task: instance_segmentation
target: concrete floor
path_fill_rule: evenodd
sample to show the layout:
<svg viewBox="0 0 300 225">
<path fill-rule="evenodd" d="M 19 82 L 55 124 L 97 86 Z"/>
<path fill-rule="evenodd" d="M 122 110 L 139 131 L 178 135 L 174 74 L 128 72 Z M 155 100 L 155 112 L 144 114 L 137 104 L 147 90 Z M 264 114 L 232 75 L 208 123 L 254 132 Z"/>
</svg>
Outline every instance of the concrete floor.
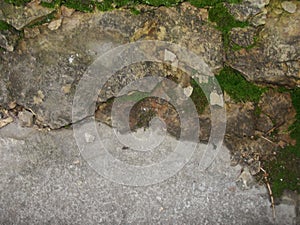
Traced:
<svg viewBox="0 0 300 225">
<path fill-rule="evenodd" d="M 250 224 L 296 224 L 296 208 L 294 204 L 285 203 L 276 207 L 277 213 L 275 221 L 272 217 L 272 212 L 265 187 L 253 185 L 250 189 L 244 190 L 235 182 L 240 173 L 240 167 L 231 167 L 229 152 L 224 146 L 211 166 L 204 171 L 199 169 L 199 153 L 197 149 L 189 162 L 175 175 L 161 182 L 146 186 L 134 186 L 118 184 L 105 178 L 91 167 L 81 155 L 76 144 L 72 129 L 62 129 L 55 131 L 40 131 L 30 128 L 21 128 L 16 122 L 0 129 L 0 224 Z M 113 146 L 120 146 L 108 135 L 104 136 L 103 142 L 108 142 Z M 101 124 L 97 127 L 105 134 L 111 133 L 111 128 Z M 165 145 L 177 142 L 171 137 L 167 136 Z M 128 154 L 124 159 L 134 163 L 134 155 Z M 122 158 L 117 150 L 111 155 Z M 92 141 L 91 136 L 86 139 Z"/>
</svg>

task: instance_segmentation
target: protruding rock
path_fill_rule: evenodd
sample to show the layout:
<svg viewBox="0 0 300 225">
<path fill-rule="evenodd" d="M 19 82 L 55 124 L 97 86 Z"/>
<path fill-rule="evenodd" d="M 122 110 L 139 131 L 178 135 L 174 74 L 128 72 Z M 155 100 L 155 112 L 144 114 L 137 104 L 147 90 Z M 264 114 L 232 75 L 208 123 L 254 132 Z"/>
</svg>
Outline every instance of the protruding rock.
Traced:
<svg viewBox="0 0 300 225">
<path fill-rule="evenodd" d="M 62 16 L 67 17 L 73 16 L 72 15 L 75 11 L 75 9 L 69 8 L 65 6 L 61 6 L 61 12 Z"/>
<path fill-rule="evenodd" d="M 56 9 L 51 9 L 43 7 L 39 5 L 38 1 L 34 1 L 29 4 L 25 6 L 21 6 L 21 7 L 6 3 L 5 1 L 0 1 L 0 7 L 2 11 L 2 15 L 0 12 L 0 20 L 3 20 L 8 23 L 14 27 L 18 30 L 20 30 L 26 26 L 34 21 L 37 21 L 48 15 L 54 11 Z"/>
<path fill-rule="evenodd" d="M 48 28 L 53 31 L 53 30 L 57 30 L 61 25 L 62 23 L 62 19 L 60 18 L 61 19 L 54 20 L 49 23 Z"/>
<path fill-rule="evenodd" d="M 190 97 L 193 91 L 193 87 L 191 86 L 187 86 L 189 87 L 184 88 L 184 93 L 186 97 Z"/>
<path fill-rule="evenodd" d="M 258 35 L 258 43 L 250 49 L 241 49 L 237 51 L 231 51 L 227 53 L 227 61 L 231 67 L 243 73 L 247 80 L 259 83 L 265 83 L 279 85 L 285 85 L 291 87 L 300 86 L 300 42 L 298 41 L 300 38 L 300 31 L 299 27 L 300 21 L 300 2 L 294 2 L 297 4 L 297 8 L 296 12 L 292 14 L 286 13 L 279 15 L 274 11 L 270 11 L 264 27 Z"/>
<path fill-rule="evenodd" d="M 254 26 L 258 26 L 265 23 L 266 17 L 267 12 L 265 8 L 269 4 L 270 0 L 245 0 L 240 3 L 236 4 L 226 4 L 230 12 L 237 20 L 241 21 L 245 21 L 250 20 L 250 21 Z"/>
<path fill-rule="evenodd" d="M 295 13 L 297 9 L 297 5 L 294 3 L 290 1 L 285 1 L 281 3 L 282 8 L 286 11 L 290 13 Z"/>
<path fill-rule="evenodd" d="M 26 127 L 32 127 L 33 125 L 33 114 L 30 112 L 26 110 L 24 110 L 18 113 L 18 117 L 20 121 L 21 126 Z"/>
<path fill-rule="evenodd" d="M 4 62 L 0 71 L 0 104 L 4 105 L 17 98 L 17 104 L 32 110 L 36 117 L 36 123 L 55 129 L 72 123 L 72 104 L 77 85 L 84 73 L 97 57 L 108 49 L 123 44 L 129 43 L 132 38 L 136 40 L 159 40 L 172 42 L 190 50 L 201 57 L 210 67 L 211 71 L 216 71 L 223 66 L 223 51 L 222 34 L 208 24 L 199 22 L 200 9 L 192 6 L 182 10 L 183 5 L 172 8 L 162 7 L 148 9 L 145 5 L 146 9 L 141 15 L 132 15 L 130 10 L 119 10 L 107 12 L 82 13 L 74 12 L 69 18 L 66 9 L 60 19 L 53 20 L 48 26 L 56 32 L 51 32 L 47 26 L 38 26 L 39 31 L 25 29 L 26 38 L 19 42 L 18 51 L 11 54 L 1 54 Z M 112 77 L 104 87 L 103 101 L 115 96 L 129 82 L 149 74 L 164 74 L 163 68 L 140 63 L 131 65 L 131 71 L 121 71 Z M 180 84 L 184 83 L 183 87 L 187 87 L 189 82 L 181 82 L 180 71 L 170 71 L 178 78 Z M 167 52 L 166 56 L 174 65 L 179 62 L 173 56 L 171 52 Z M 156 49 L 148 49 L 153 52 Z M 1 90 L 10 90 L 5 92 Z M 34 6 L 26 6 L 29 8 Z"/>
<path fill-rule="evenodd" d="M 217 93 L 218 92 L 214 91 L 212 93 L 211 91 L 210 98 L 210 104 L 213 105 L 217 105 L 223 107 L 224 103 L 222 95 Z"/>
<path fill-rule="evenodd" d="M 0 47 L 1 47 L 7 50 L 8 51 L 12 52 L 14 49 L 14 47 L 13 46 L 8 44 L 8 41 L 4 35 L 0 34 Z"/>
</svg>

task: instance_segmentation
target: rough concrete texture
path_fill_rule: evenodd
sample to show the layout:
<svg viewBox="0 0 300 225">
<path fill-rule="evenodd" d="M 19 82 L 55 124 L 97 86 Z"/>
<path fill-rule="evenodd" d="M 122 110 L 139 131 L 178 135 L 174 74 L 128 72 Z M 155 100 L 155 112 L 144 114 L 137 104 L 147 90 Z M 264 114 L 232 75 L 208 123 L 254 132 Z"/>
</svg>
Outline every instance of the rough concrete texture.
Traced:
<svg viewBox="0 0 300 225">
<path fill-rule="evenodd" d="M 199 171 L 199 156 L 196 150 L 192 158 L 183 169 L 174 176 L 160 183 L 143 187 L 132 187 L 113 183 L 96 173 L 81 157 L 74 138 L 72 129 L 62 129 L 50 132 L 21 127 L 16 123 L 12 123 L 0 130 L 0 155 L 1 159 L 0 170 L 0 224 L 250 224 L 296 224 L 296 205 L 285 203 L 276 207 L 277 213 L 275 222 L 272 218 L 272 212 L 265 187 L 253 185 L 249 190 L 242 190 L 236 181 L 240 173 L 240 167 L 230 167 L 229 151 L 224 147 L 219 153 L 217 158 L 211 166 L 205 171 Z M 107 131 L 112 128 L 99 124 L 101 131 Z M 108 136 L 106 141 L 112 142 Z"/>
</svg>

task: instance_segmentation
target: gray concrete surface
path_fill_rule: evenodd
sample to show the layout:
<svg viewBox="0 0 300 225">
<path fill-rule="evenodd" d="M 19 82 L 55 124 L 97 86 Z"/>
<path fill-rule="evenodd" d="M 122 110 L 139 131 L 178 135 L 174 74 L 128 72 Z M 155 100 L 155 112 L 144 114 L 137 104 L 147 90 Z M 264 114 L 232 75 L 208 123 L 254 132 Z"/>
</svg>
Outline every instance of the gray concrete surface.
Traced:
<svg viewBox="0 0 300 225">
<path fill-rule="evenodd" d="M 0 224 L 249 224 L 265 224 L 296 224 L 296 218 L 295 205 L 284 204 L 277 207 L 277 215 L 276 220 L 272 220 L 272 212 L 265 187 L 254 186 L 248 190 L 242 190 L 235 182 L 240 172 L 240 167 L 230 167 L 229 151 L 224 147 L 213 164 L 205 171 L 199 171 L 197 150 L 187 165 L 174 176 L 160 183 L 142 187 L 134 187 L 117 184 L 104 178 L 93 170 L 81 156 L 74 139 L 72 129 L 63 129 L 49 132 L 20 127 L 15 123 L 0 129 Z M 103 125 L 99 125 L 102 131 L 111 129 Z"/>
</svg>

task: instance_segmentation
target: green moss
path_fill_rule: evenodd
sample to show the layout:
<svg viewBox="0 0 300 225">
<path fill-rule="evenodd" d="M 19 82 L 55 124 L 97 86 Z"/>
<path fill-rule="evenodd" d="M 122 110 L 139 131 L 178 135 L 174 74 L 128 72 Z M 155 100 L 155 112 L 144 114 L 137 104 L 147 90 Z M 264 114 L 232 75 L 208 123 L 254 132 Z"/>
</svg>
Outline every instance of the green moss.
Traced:
<svg viewBox="0 0 300 225">
<path fill-rule="evenodd" d="M 190 96 L 197 110 L 198 114 L 201 114 L 205 109 L 208 104 L 208 101 L 202 89 L 195 80 L 191 78 L 190 83 L 193 88 L 193 92 L 192 92 L 191 96 Z"/>
<path fill-rule="evenodd" d="M 226 49 L 229 47 L 230 40 L 229 37 L 229 33 L 232 28 L 237 27 L 245 27 L 249 25 L 249 23 L 236 20 L 229 12 L 227 8 L 225 7 L 223 3 L 219 3 L 212 7 L 209 11 L 209 20 L 216 23 L 217 24 L 216 28 L 222 32 L 223 42 Z"/>
<path fill-rule="evenodd" d="M 52 8 L 57 8 L 58 7 L 62 4 L 62 0 L 54 0 L 50 3 L 46 2 L 41 2 L 40 4 L 45 7 Z"/>
<path fill-rule="evenodd" d="M 95 0 L 55 0 L 51 3 L 42 2 L 41 4 L 46 7 L 54 8 L 59 6 L 64 5 L 70 8 L 73 8 L 79 11 L 88 12 L 89 12 L 93 11 L 96 6 L 100 11 L 106 11 L 111 10 L 115 8 L 119 8 L 124 6 L 128 6 L 130 8 L 134 10 L 131 11 L 135 14 L 138 14 L 138 11 L 133 9 L 135 8 L 133 7 L 138 4 L 145 4 L 153 6 L 172 6 L 176 5 L 181 2 L 184 2 L 181 0 L 104 0 L 100 2 L 98 2 Z"/>
<path fill-rule="evenodd" d="M 296 140 L 296 145 L 294 146 L 289 146 L 289 150 L 293 153 L 299 158 L 300 158 L 300 88 L 297 88 L 291 91 L 292 102 L 297 114 L 296 115 L 296 120 L 292 126 L 290 128 L 291 133 L 291 137 Z"/>
<path fill-rule="evenodd" d="M 293 90 L 289 90 L 285 89 L 283 90 L 290 92 L 292 97 L 292 101 L 297 113 L 296 116 L 296 120 L 290 128 L 290 136 L 297 141 L 296 142 L 295 146 L 289 146 L 284 149 L 280 150 L 277 155 L 276 160 L 264 163 L 269 174 L 270 180 L 271 185 L 274 197 L 280 197 L 285 189 L 296 191 L 300 194 L 300 87 Z"/>
<path fill-rule="evenodd" d="M 195 6 L 200 8 L 208 6 L 214 6 L 219 3 L 225 2 L 232 3 L 239 3 L 243 1 L 241 0 L 188 0 L 191 4 Z"/>
<path fill-rule="evenodd" d="M 234 43 L 231 43 L 230 46 L 232 50 L 237 51 L 242 49 L 246 49 L 247 50 L 251 49 L 256 46 L 256 45 L 258 41 L 258 36 L 255 36 L 253 40 L 253 44 L 249 45 L 244 47 Z"/>
<path fill-rule="evenodd" d="M 248 22 L 242 22 L 237 20 L 231 15 L 226 7 L 221 3 L 216 5 L 209 10 L 209 17 L 210 21 L 215 22 L 217 25 L 217 29 L 218 29 L 223 32 L 228 32 L 234 27 L 244 27 L 249 25 Z"/>
<path fill-rule="evenodd" d="M 135 15 L 139 15 L 141 12 L 137 9 L 133 7 L 130 9 L 132 14 Z"/>
<path fill-rule="evenodd" d="M 32 0 L 5 0 L 5 2 L 12 4 L 16 6 L 22 6 L 31 1 Z"/>
<path fill-rule="evenodd" d="M 11 26 L 7 23 L 4 21 L 0 20 L 0 31 L 3 30 L 7 30 L 11 28 Z"/>
<path fill-rule="evenodd" d="M 95 2 L 90 0 L 63 0 L 62 3 L 67 7 L 72 8 L 79 11 L 86 12 L 92 12 L 94 10 Z"/>
<path fill-rule="evenodd" d="M 216 77 L 223 91 L 224 91 L 229 94 L 232 99 L 238 102 L 244 102 L 249 101 L 258 102 L 262 93 L 267 89 L 259 87 L 249 82 L 237 71 L 229 67 L 224 67 L 224 69 Z"/>
<path fill-rule="evenodd" d="M 156 6 L 172 6 L 176 5 L 181 2 L 184 2 L 181 0 L 136 0 L 135 2 L 149 5 Z"/>
<path fill-rule="evenodd" d="M 105 0 L 99 3 L 96 3 L 96 6 L 98 10 L 103 11 L 108 11 L 113 9 L 114 7 L 112 6 L 112 2 L 110 1 Z"/>
<path fill-rule="evenodd" d="M 258 117 L 260 116 L 262 111 L 261 108 L 257 105 L 256 104 L 254 111 L 255 116 Z"/>
<path fill-rule="evenodd" d="M 281 152 L 279 156 L 277 157 L 276 161 L 273 161 L 267 166 L 270 178 L 270 182 L 272 189 L 273 195 L 276 199 L 277 198 L 281 196 L 284 190 L 289 190 L 296 191 L 300 194 L 300 176 L 299 172 L 300 170 L 299 166 L 300 164 L 300 160 L 299 158 L 295 158 L 289 153 L 285 152 Z"/>
</svg>

